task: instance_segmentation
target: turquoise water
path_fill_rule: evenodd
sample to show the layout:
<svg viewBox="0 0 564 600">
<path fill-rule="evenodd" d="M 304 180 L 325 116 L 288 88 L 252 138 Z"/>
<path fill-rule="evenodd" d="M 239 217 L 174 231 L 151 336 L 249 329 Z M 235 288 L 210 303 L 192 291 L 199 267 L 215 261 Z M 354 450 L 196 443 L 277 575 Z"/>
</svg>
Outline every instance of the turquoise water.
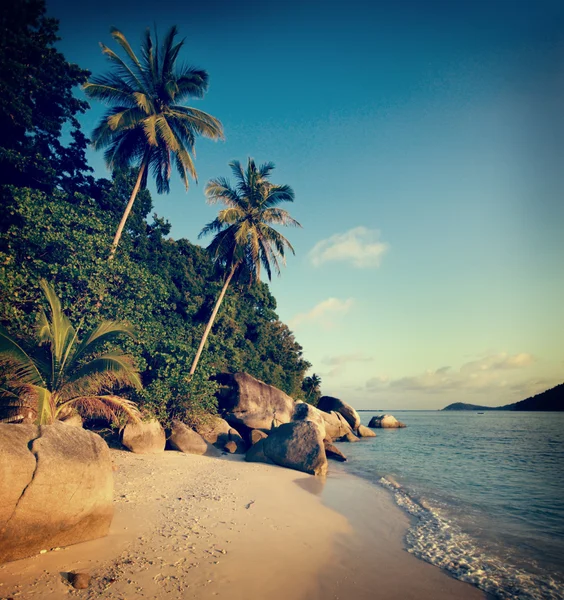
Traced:
<svg viewBox="0 0 564 600">
<path fill-rule="evenodd" d="M 394 415 L 409 427 L 399 430 L 375 430 L 378 436 L 358 443 L 340 445 L 350 460 L 342 466 L 348 471 L 389 488 L 397 503 L 413 517 L 405 542 L 408 550 L 417 556 L 447 570 L 460 579 L 471 582 L 500 598 L 541 599 L 564 599 L 564 413 L 460 412 L 414 411 L 394 411 Z M 360 413 L 364 424 L 376 413 Z"/>
</svg>

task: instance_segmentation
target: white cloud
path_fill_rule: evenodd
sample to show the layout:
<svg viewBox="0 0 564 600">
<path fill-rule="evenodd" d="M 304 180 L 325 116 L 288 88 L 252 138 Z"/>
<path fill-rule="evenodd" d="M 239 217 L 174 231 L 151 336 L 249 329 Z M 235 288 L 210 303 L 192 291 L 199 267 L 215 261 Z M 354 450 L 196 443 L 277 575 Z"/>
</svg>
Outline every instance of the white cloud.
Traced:
<svg viewBox="0 0 564 600">
<path fill-rule="evenodd" d="M 331 328 L 334 324 L 333 317 L 346 314 L 353 304 L 354 300 L 351 298 L 344 300 L 336 298 L 329 298 L 315 305 L 310 311 L 303 313 L 299 313 L 292 318 L 289 322 L 289 328 L 294 329 L 305 323 L 314 322 L 319 324 L 326 328 Z"/>
<path fill-rule="evenodd" d="M 383 256 L 389 249 L 389 244 L 379 241 L 379 231 L 360 226 L 343 233 L 336 234 L 315 244 L 309 255 L 312 264 L 317 267 L 326 262 L 335 261 L 350 262 L 355 268 L 362 268 L 379 267 Z"/>
</svg>

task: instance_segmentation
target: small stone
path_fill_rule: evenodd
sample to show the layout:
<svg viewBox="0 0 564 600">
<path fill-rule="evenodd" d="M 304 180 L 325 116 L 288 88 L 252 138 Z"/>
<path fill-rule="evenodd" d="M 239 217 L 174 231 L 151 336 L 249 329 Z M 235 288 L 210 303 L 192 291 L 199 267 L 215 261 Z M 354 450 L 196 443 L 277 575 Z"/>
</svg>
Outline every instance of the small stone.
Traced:
<svg viewBox="0 0 564 600">
<path fill-rule="evenodd" d="M 48 552 L 46 549 L 42 549 L 44 550 L 40 550 L 40 554 L 44 554 Z"/>
<path fill-rule="evenodd" d="M 226 443 L 224 447 L 225 451 L 230 452 L 228 453 L 234 454 L 237 450 L 237 446 L 236 442 L 232 441 L 230 441 Z"/>
<path fill-rule="evenodd" d="M 75 589 L 86 589 L 89 587 L 91 578 L 89 574 L 85 572 L 75 572 L 73 573 L 69 573 L 69 581 Z"/>
</svg>

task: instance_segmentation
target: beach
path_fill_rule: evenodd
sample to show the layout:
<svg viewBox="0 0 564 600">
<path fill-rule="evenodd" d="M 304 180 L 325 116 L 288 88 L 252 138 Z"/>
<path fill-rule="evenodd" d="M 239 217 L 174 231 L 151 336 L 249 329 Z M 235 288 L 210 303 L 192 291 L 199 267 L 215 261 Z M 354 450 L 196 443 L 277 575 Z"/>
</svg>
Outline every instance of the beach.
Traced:
<svg viewBox="0 0 564 600">
<path fill-rule="evenodd" d="M 245 462 L 241 456 L 212 457 L 189 455 L 171 451 L 154 455 L 140 455 L 113 449 L 115 514 L 109 537 L 44 553 L 0 566 L 0 598 L 103 598 L 109 600 L 164 597 L 204 599 L 222 597 L 237 599 L 268 598 L 274 600 L 399 598 L 472 600 L 485 597 L 478 589 L 454 579 L 438 569 L 405 552 L 402 540 L 410 520 L 395 504 L 387 491 L 351 475 L 331 470 L 325 480 L 275 466 Z M 74 590 L 65 577 L 69 571 L 87 571 L 92 577 L 89 589 Z"/>
</svg>

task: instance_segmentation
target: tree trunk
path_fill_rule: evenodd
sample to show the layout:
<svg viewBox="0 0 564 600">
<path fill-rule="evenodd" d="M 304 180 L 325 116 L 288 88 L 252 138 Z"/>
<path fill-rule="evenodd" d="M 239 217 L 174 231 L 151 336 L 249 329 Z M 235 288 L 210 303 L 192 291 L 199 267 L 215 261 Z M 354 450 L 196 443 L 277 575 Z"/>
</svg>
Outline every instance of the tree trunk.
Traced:
<svg viewBox="0 0 564 600">
<path fill-rule="evenodd" d="M 148 161 L 149 155 L 146 151 L 143 160 L 140 166 L 136 182 L 129 200 L 115 235 L 108 260 L 112 262 L 118 245 L 121 238 L 124 227 L 131 211 L 135 200 L 141 185 L 141 182 L 148 165 Z"/>
<path fill-rule="evenodd" d="M 212 313 L 201 340 L 190 371 L 190 377 L 194 374 L 202 352 L 216 317 L 218 311 L 237 266 L 238 265 L 234 265 L 231 270 L 224 284 L 220 294 L 217 300 Z"/>
</svg>

